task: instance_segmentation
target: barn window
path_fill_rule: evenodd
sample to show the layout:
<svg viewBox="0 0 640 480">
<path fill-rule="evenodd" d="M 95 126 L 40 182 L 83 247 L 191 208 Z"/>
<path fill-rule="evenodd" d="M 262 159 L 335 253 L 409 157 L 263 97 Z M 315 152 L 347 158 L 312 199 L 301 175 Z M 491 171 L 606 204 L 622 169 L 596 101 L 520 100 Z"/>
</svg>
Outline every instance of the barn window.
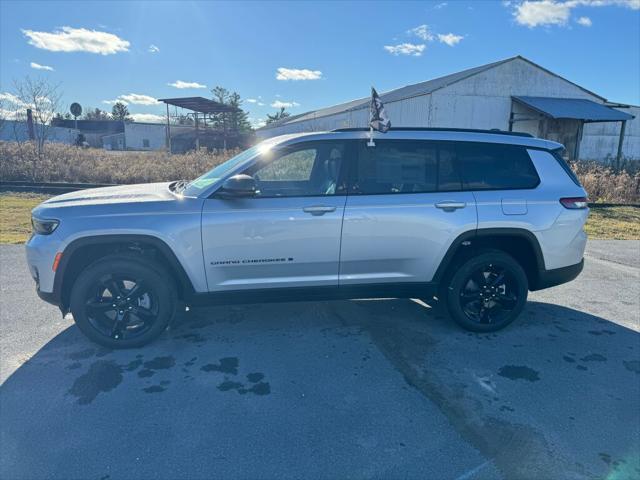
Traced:
<svg viewBox="0 0 640 480">
<path fill-rule="evenodd" d="M 143 144 L 143 148 L 148 148 L 150 147 L 150 143 L 149 139 L 144 139 L 142 140 Z"/>
</svg>

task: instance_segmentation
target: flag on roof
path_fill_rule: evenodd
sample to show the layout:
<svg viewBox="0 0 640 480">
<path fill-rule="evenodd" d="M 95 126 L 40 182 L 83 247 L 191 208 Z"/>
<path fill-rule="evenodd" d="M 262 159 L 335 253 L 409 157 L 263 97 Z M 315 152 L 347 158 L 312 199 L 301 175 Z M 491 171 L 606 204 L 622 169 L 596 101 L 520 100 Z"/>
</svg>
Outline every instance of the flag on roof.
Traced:
<svg viewBox="0 0 640 480">
<path fill-rule="evenodd" d="M 384 106 L 380 98 L 375 89 L 372 86 L 370 109 L 370 119 L 369 126 L 374 130 L 385 133 L 390 129 L 391 123 L 385 112 Z"/>
</svg>

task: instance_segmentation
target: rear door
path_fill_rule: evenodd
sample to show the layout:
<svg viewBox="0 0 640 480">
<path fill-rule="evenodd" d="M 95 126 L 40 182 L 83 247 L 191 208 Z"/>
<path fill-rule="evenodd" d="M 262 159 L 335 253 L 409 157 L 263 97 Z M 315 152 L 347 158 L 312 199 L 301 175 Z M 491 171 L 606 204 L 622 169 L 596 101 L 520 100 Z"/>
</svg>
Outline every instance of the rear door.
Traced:
<svg viewBox="0 0 640 480">
<path fill-rule="evenodd" d="M 463 232 L 475 229 L 477 224 L 475 199 L 471 193 L 462 191 L 462 184 L 453 143 L 439 142 L 376 139 L 376 147 L 367 147 L 365 141 L 359 142 L 357 156 L 351 164 L 347 201 L 343 223 L 340 275 L 340 285 L 402 283 L 431 281 L 451 242 Z"/>
<path fill-rule="evenodd" d="M 457 148 L 458 159 L 463 178 L 463 185 L 466 190 L 472 192 L 477 202 L 479 228 L 526 228 L 530 230 L 536 230 L 535 224 L 544 216 L 552 222 L 555 217 L 548 214 L 549 205 L 545 205 L 536 190 L 540 180 L 526 147 L 517 145 L 468 142 L 461 142 Z"/>
<path fill-rule="evenodd" d="M 267 152 L 243 172 L 256 178 L 258 191 L 254 197 L 226 199 L 213 197 L 205 201 L 202 214 L 202 233 L 203 251 L 209 291 L 290 287 L 337 286 L 342 219 L 346 197 L 346 184 L 340 177 L 347 148 L 344 142 L 302 142 L 280 150 Z"/>
</svg>

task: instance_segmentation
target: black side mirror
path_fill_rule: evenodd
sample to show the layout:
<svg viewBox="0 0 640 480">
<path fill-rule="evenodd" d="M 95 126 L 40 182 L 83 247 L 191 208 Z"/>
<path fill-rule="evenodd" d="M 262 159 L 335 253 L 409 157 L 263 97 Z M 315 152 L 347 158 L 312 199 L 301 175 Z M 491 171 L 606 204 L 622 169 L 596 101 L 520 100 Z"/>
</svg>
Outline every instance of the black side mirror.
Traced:
<svg viewBox="0 0 640 480">
<path fill-rule="evenodd" d="M 226 180 L 225 181 L 220 189 L 216 192 L 216 196 L 224 198 L 230 198 L 253 197 L 256 192 L 256 180 L 251 176 L 243 174 L 239 174 L 231 177 Z"/>
</svg>

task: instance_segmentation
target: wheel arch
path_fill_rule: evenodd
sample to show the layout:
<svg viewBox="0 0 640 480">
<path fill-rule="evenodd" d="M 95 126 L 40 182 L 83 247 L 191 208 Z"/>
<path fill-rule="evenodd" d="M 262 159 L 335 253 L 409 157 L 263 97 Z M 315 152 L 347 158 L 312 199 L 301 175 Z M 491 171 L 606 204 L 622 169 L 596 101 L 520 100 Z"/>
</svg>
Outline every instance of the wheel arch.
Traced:
<svg viewBox="0 0 640 480">
<path fill-rule="evenodd" d="M 176 280 L 179 298 L 184 298 L 194 294 L 195 290 L 192 282 L 182 265 L 170 247 L 161 239 L 150 235 L 130 234 L 113 234 L 83 237 L 79 238 L 66 245 L 54 278 L 53 294 L 59 306 L 65 314 L 68 310 L 71 289 L 79 272 L 95 261 L 108 255 L 121 252 L 133 253 L 138 254 L 142 258 L 150 258 L 160 262 Z"/>
<path fill-rule="evenodd" d="M 456 265 L 475 255 L 478 251 L 484 248 L 490 248 L 504 251 L 514 257 L 521 265 L 526 272 L 530 290 L 536 290 L 540 279 L 540 272 L 545 271 L 544 257 L 537 237 L 529 230 L 518 228 L 485 228 L 462 233 L 453 241 L 442 260 L 434 276 L 433 281 L 438 284 L 446 280 L 447 276 Z"/>
</svg>

